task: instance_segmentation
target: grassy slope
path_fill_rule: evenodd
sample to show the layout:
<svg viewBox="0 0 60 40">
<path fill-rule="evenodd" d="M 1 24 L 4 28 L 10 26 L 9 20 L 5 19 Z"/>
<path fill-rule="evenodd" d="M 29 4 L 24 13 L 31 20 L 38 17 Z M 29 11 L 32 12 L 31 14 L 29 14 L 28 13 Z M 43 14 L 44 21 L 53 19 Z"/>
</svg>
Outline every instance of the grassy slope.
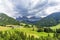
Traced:
<svg viewBox="0 0 60 40">
<path fill-rule="evenodd" d="M 14 29 L 19 30 L 25 33 L 28 33 L 26 34 L 31 36 L 34 35 L 32 36 L 39 38 L 37 37 L 45 36 L 43 37 L 48 36 L 48 33 L 42 32 L 36 32 L 36 30 L 34 31 L 32 31 L 32 28 L 16 28 Z M 0 31 L 12 30 L 11 29 L 13 28 L 7 27 L 0 27 Z M 53 34 L 54 33 L 50 33 L 51 37 Z"/>
<path fill-rule="evenodd" d="M 34 35 L 35 37 L 39 37 L 44 36 L 44 37 L 48 36 L 48 33 L 42 32 L 37 32 L 35 27 L 35 31 L 32 31 L 32 28 L 25 28 L 21 27 L 23 28 L 19 27 L 21 28 L 16 28 L 14 29 L 19 30 L 25 33 L 27 33 L 27 35 Z M 0 25 L 0 31 L 11 30 L 13 28 L 7 27 L 1 27 Z M 51 27 L 52 30 L 53 28 L 53 30 L 57 28 L 58 30 L 60 27 L 60 23 L 59 25 Z M 53 33 L 49 33 L 51 36 L 52 38 L 53 34 Z"/>
<path fill-rule="evenodd" d="M 0 26 L 0 31 L 4 31 L 12 29 L 9 27 Z"/>
<path fill-rule="evenodd" d="M 29 35 L 34 35 L 36 37 L 47 36 L 48 36 L 48 33 L 43 32 L 32 31 L 32 28 L 20 28 L 20 31 L 27 33 Z M 53 33 L 49 33 L 52 37 Z"/>
<path fill-rule="evenodd" d="M 60 28 L 60 24 L 57 25 L 52 27 L 50 28 L 52 29 L 59 29 Z"/>
</svg>

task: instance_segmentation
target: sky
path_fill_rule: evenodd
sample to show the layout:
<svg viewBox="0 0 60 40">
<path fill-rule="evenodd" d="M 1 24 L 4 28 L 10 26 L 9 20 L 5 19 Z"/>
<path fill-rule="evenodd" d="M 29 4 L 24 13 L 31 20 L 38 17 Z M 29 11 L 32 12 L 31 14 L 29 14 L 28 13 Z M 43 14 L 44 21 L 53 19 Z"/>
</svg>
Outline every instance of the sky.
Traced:
<svg viewBox="0 0 60 40">
<path fill-rule="evenodd" d="M 38 17 L 44 17 L 49 15 L 55 12 L 60 12 L 60 0 L 0 0 L 0 13 L 4 13 L 7 14 L 7 15 L 12 17 L 15 18 L 21 16 L 19 17 L 27 16 L 28 18 L 33 16 Z"/>
</svg>

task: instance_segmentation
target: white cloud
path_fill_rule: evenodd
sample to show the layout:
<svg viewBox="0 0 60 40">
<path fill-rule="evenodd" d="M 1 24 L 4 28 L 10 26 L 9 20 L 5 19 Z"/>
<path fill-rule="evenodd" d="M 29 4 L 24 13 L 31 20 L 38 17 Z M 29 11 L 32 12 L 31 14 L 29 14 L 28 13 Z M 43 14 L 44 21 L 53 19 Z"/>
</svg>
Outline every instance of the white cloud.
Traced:
<svg viewBox="0 0 60 40">
<path fill-rule="evenodd" d="M 58 6 L 49 7 L 46 9 L 45 10 L 46 13 L 49 14 L 56 12 L 60 12 L 60 5 L 56 5 Z"/>
<path fill-rule="evenodd" d="M 14 5 L 10 2 L 8 1 L 10 0 L 0 0 L 0 13 L 4 13 L 12 17 L 16 14 L 14 13 L 18 13 L 15 11 L 14 11 L 13 7 L 14 9 Z"/>
<path fill-rule="evenodd" d="M 60 11 L 60 0 L 0 0 L 0 14 L 2 12 L 12 17 L 24 16 L 24 15 L 29 17 L 34 16 L 40 16 L 38 17 L 42 16 L 40 17 L 45 17 L 45 16 L 50 14 L 54 12 Z"/>
<path fill-rule="evenodd" d="M 60 12 L 60 1 L 58 0 L 48 0 L 47 4 L 42 8 L 43 7 L 40 7 L 44 10 L 39 11 L 40 9 L 37 10 L 37 12 L 36 16 L 45 17 L 48 15 L 49 15 L 55 12 Z M 34 11 L 33 10 L 33 12 L 34 12 Z M 36 12 L 36 11 L 35 10 L 35 12 Z"/>
</svg>

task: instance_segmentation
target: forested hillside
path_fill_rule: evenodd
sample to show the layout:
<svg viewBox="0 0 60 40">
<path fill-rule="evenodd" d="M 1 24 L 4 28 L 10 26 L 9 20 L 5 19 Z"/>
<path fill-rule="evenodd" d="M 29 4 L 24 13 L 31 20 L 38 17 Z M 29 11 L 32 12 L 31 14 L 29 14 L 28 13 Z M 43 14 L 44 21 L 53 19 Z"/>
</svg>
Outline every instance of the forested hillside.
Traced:
<svg viewBox="0 0 60 40">
<path fill-rule="evenodd" d="M 0 23 L 1 27 L 3 25 L 18 25 L 19 23 L 19 22 L 15 20 L 15 19 L 10 17 L 3 13 L 0 13 Z"/>
<path fill-rule="evenodd" d="M 39 26 L 46 27 L 54 26 L 60 23 L 60 12 L 56 12 L 54 13 L 53 13 L 50 15 L 42 19 L 36 23 L 38 27 Z"/>
</svg>

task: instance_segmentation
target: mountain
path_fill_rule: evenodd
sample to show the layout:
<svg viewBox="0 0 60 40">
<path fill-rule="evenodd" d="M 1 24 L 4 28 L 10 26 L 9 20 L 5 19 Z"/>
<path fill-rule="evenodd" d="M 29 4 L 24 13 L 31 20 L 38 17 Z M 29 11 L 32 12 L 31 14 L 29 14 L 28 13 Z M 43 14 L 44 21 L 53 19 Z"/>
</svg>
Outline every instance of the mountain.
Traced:
<svg viewBox="0 0 60 40">
<path fill-rule="evenodd" d="M 10 17 L 3 13 L 0 13 L 0 25 L 18 25 L 20 23 L 18 21 Z"/>
<path fill-rule="evenodd" d="M 40 17 L 36 17 L 34 16 L 29 18 L 25 16 L 21 17 L 16 18 L 16 20 L 21 21 L 23 21 L 27 23 L 34 23 L 41 19 Z"/>
<path fill-rule="evenodd" d="M 56 13 L 51 13 L 53 14 L 49 15 L 46 17 L 37 22 L 36 24 L 39 26 L 47 27 L 54 26 L 60 23 L 60 12 L 54 12 Z"/>
</svg>

